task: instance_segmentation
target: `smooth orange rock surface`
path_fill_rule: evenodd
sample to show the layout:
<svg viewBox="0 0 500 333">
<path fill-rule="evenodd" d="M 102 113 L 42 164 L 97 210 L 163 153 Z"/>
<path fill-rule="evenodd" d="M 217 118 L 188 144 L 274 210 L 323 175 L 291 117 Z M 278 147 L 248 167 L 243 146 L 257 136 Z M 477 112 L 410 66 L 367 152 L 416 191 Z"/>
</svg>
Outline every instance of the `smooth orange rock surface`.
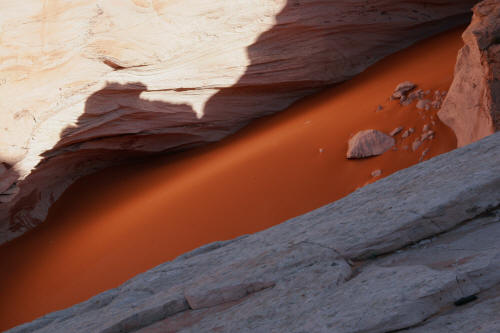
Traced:
<svg viewBox="0 0 500 333">
<path fill-rule="evenodd" d="M 435 108 L 428 111 L 416 109 L 415 103 L 405 107 L 389 99 L 398 83 L 410 80 L 425 90 L 447 90 L 451 83 L 457 51 L 462 45 L 460 36 L 463 29 L 449 32 L 423 42 L 382 61 L 354 79 L 299 102 L 283 113 L 258 121 L 230 138 L 202 149 L 106 170 L 79 180 L 52 207 L 45 223 L 17 239 L 0 247 L 0 330 L 31 320 L 43 314 L 72 305 L 100 292 L 118 285 L 135 275 L 203 244 L 261 230 L 335 200 L 378 178 L 371 175 L 374 170 L 380 170 L 383 176 L 455 148 L 456 142 L 454 133 L 437 120 Z M 348 139 L 360 130 L 371 128 L 387 133 L 400 126 L 406 131 L 411 127 L 415 131 L 404 139 L 401 133 L 394 135 L 397 150 L 390 150 L 379 156 L 360 160 L 345 159 Z M 423 133 L 424 126 L 435 132 L 435 139 L 424 140 L 417 150 L 408 149 Z"/>
</svg>

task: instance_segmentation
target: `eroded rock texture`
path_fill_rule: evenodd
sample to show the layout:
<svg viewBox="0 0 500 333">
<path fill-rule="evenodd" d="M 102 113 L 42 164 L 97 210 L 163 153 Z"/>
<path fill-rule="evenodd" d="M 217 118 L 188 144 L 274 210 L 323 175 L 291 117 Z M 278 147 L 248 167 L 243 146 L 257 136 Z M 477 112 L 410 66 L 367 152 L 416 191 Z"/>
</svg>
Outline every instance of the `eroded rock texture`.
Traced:
<svg viewBox="0 0 500 333">
<path fill-rule="evenodd" d="M 161 265 L 85 302 L 12 329 L 8 333 L 107 332 L 297 332 L 374 333 L 406 331 L 413 332 L 500 332 L 498 316 L 500 299 L 500 164 L 490 157 L 500 155 L 500 132 L 480 141 L 401 171 L 365 187 L 338 201 L 264 231 L 225 242 L 209 244 Z"/>
<path fill-rule="evenodd" d="M 458 146 L 463 146 L 487 136 L 500 129 L 500 24 L 500 2 L 496 0 L 485 0 L 475 7 L 472 23 L 463 34 L 463 39 L 466 45 L 460 50 L 455 70 L 454 80 L 449 93 L 438 115 L 443 122 L 453 129 L 457 137 Z"/>
<path fill-rule="evenodd" d="M 21 234 L 44 219 L 49 207 L 65 188 L 79 176 L 131 156 L 186 148 L 218 140 L 242 127 L 254 118 L 280 111 L 296 100 L 325 86 L 348 79 L 383 57 L 420 39 L 468 21 L 474 0 L 439 0 L 430 2 L 393 0 L 355 1 L 285 0 L 187 0 L 181 1 L 153 0 L 133 0 L 50 1 L 29 0 L 3 2 L 0 6 L 1 15 L 0 28 L 0 159 L 9 169 L 0 173 L 0 243 Z"/>
</svg>

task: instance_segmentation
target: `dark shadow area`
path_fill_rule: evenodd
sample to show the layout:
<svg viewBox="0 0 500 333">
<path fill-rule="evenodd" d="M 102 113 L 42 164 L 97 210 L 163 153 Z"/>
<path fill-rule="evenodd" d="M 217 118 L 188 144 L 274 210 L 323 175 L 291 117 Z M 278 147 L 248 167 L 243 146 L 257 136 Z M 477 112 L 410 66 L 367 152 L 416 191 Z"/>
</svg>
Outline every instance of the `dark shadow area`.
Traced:
<svg viewBox="0 0 500 333">
<path fill-rule="evenodd" d="M 43 159 L 26 179 L 12 191 L 22 191 L 24 197 L 15 199 L 15 204 L 9 205 L 8 212 L 0 212 L 0 218 L 8 221 L 10 231 L 29 229 L 43 220 L 49 207 L 69 184 L 81 176 L 128 159 L 154 154 L 183 150 L 219 140 L 247 125 L 251 120 L 281 111 L 303 97 L 350 78 L 385 56 L 409 45 L 416 41 L 463 23 L 470 18 L 470 14 L 461 14 L 434 21 L 430 24 L 428 19 L 417 19 L 420 11 L 427 12 L 429 4 L 421 3 L 419 10 L 412 13 L 416 17 L 413 26 L 403 19 L 407 16 L 404 2 L 398 2 L 383 9 L 378 8 L 381 3 L 355 3 L 347 5 L 330 1 L 310 0 L 289 0 L 275 18 L 276 22 L 272 28 L 261 34 L 255 42 L 247 48 L 249 63 L 245 72 L 233 86 L 222 88 L 206 102 L 202 116 L 199 120 L 191 105 L 149 100 L 140 96 L 149 90 L 143 82 L 133 82 L 122 84 L 111 82 L 88 98 L 85 105 L 85 110 L 74 126 L 63 129 L 59 143 L 43 155 Z M 380 40 L 380 32 L 389 29 L 402 28 L 396 35 L 387 34 L 386 40 Z M 44 201 L 49 202 L 37 208 L 37 202 Z"/>
<path fill-rule="evenodd" d="M 147 91 L 147 87 L 139 82 L 124 84 L 110 83 L 90 96 L 85 103 L 85 110 L 75 125 L 64 129 L 61 134 L 61 139 L 55 147 L 43 154 L 43 158 L 27 178 L 17 183 L 18 174 L 9 174 L 9 178 L 4 177 L 2 181 L 11 183 L 10 188 L 0 196 L 0 200 L 11 205 L 8 210 L 3 211 L 9 221 L 9 232 L 27 231 L 43 221 L 50 206 L 69 185 L 82 176 L 123 161 L 165 151 L 175 150 L 199 144 L 202 140 L 196 132 L 196 117 L 191 107 L 185 104 L 178 104 L 147 100 L 140 97 L 141 93 Z M 8 195 L 21 191 L 25 194 L 12 204 Z"/>
<path fill-rule="evenodd" d="M 260 35 L 256 41 L 247 48 L 249 63 L 245 72 L 232 87 L 222 88 L 206 103 L 204 111 L 204 121 L 212 123 L 226 123 L 236 131 L 253 119 L 275 113 L 286 108 L 298 100 L 304 97 L 350 79 L 386 56 L 409 46 L 415 42 L 452 28 L 462 25 L 470 21 L 471 13 L 451 15 L 444 18 L 435 13 L 437 19 L 431 20 L 429 14 L 442 8 L 437 4 L 420 3 L 410 12 L 405 1 L 396 1 L 392 4 L 382 1 L 356 1 L 349 4 L 342 2 L 315 0 L 289 0 L 282 10 L 276 16 L 274 26 Z M 457 8 L 471 6 L 475 1 L 463 0 L 456 4 Z M 389 31 L 398 31 L 390 35 Z"/>
</svg>

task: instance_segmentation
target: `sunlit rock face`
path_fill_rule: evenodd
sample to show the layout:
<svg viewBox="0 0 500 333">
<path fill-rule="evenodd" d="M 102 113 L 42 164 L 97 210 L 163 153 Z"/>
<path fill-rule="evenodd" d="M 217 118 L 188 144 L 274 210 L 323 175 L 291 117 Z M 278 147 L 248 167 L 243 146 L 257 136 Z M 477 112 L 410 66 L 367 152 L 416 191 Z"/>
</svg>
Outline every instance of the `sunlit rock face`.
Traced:
<svg viewBox="0 0 500 333">
<path fill-rule="evenodd" d="M 293 102 L 326 86 L 349 79 L 383 57 L 407 46 L 415 41 L 468 21 L 470 9 L 476 0 L 441 0 L 432 2 L 381 0 L 372 1 L 268 0 L 194 0 L 172 1 L 162 0 L 50 1 L 28 0 L 4 2 L 0 6 L 0 161 L 3 166 L 0 176 L 0 244 L 17 236 L 44 220 L 49 207 L 69 184 L 82 175 L 132 156 L 182 149 L 218 140 L 236 131 L 253 119 L 282 110 Z"/>
<path fill-rule="evenodd" d="M 442 121 L 453 129 L 457 137 L 458 146 L 464 146 L 500 130 L 500 25 L 500 2 L 496 0 L 486 0 L 477 5 L 474 9 L 473 21 L 463 35 L 465 46 L 460 50 L 455 72 L 455 77 L 450 91 L 438 116 Z"/>
</svg>

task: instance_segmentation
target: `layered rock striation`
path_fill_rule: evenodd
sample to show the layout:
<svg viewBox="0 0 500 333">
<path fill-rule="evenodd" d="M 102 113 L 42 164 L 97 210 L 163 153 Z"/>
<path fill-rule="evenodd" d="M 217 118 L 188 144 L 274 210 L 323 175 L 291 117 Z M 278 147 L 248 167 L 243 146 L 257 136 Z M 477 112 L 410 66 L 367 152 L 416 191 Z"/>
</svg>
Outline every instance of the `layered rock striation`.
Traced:
<svg viewBox="0 0 500 333">
<path fill-rule="evenodd" d="M 0 243 L 16 237 L 44 220 L 49 207 L 69 184 L 82 175 L 124 159 L 139 155 L 184 149 L 218 140 L 239 129 L 253 119 L 282 110 L 298 99 L 329 85 L 349 79 L 386 55 L 406 47 L 417 40 L 467 22 L 473 0 L 442 0 L 430 2 L 379 0 L 369 2 L 302 0 L 221 0 L 209 2 L 202 0 L 170 1 L 165 0 L 57 1 L 29 1 L 2 3 L 0 27 L 0 125 Z"/>
<path fill-rule="evenodd" d="M 107 291 L 71 308 L 54 313 L 13 329 L 8 333 L 107 332 L 333 332 L 339 333 L 386 332 L 495 332 L 500 330 L 498 311 L 500 303 L 500 165 L 492 156 L 500 156 L 500 132 L 480 141 L 401 171 L 365 187 L 338 201 L 264 231 L 232 240 L 210 244 L 178 257 L 130 280 L 118 288 Z"/>
<path fill-rule="evenodd" d="M 438 115 L 443 122 L 454 130 L 457 137 L 458 146 L 463 146 L 489 135 L 500 129 L 500 25 L 500 2 L 496 0 L 486 0 L 475 6 L 472 22 L 463 35 L 465 46 L 460 50 L 455 70 L 454 80 L 449 93 Z"/>
</svg>

